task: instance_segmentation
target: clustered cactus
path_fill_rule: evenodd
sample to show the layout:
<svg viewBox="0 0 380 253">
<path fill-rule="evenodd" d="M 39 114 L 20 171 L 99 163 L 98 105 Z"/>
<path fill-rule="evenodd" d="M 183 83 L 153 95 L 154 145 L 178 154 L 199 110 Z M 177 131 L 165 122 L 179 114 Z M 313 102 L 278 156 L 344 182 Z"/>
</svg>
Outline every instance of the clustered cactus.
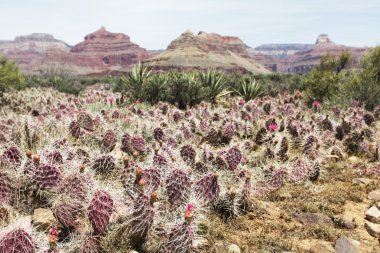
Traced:
<svg viewBox="0 0 380 253">
<path fill-rule="evenodd" d="M 9 253 L 7 252 L 18 253 L 33 253 L 37 252 L 37 247 L 31 236 L 23 229 L 22 228 L 18 228 L 9 232 L 3 236 L 0 240 L 0 252 Z"/>
<path fill-rule="evenodd" d="M 58 93 L 50 96 L 60 99 L 57 104 L 37 94 L 43 105 L 33 117 L 28 109 L 21 104 L 18 110 L 26 115 L 28 127 L 26 131 L 24 119 L 0 120 L 1 133 L 0 180 L 0 204 L 6 208 L 10 207 L 19 215 L 32 212 L 36 207 L 50 209 L 54 215 L 58 231 L 49 250 L 60 250 L 60 246 L 76 244 L 73 251 L 82 253 L 128 251 L 132 248 L 140 252 L 185 253 L 194 252 L 194 242 L 199 233 L 199 220 L 207 217 L 210 212 L 217 214 L 226 222 L 255 209 L 257 198 L 290 184 L 315 183 L 323 176 L 326 163 L 345 159 L 346 153 L 363 157 L 372 161 L 368 164 L 359 162 L 352 165 L 354 173 L 380 175 L 380 142 L 378 132 L 378 113 L 371 113 L 355 105 L 340 113 L 327 111 L 320 106 L 307 108 L 299 94 L 284 94 L 281 99 L 265 97 L 250 101 L 229 100 L 229 108 L 217 106 L 213 107 L 206 103 L 181 111 L 174 106 L 164 103 L 147 107 L 138 103 L 111 103 L 109 98 L 113 93 L 102 90 L 90 90 L 78 97 L 64 96 Z M 23 229 L 7 230 L 0 229 L 0 252 L 37 252 L 41 243 Z M 125 241 L 129 248 L 107 249 L 108 244 L 118 248 Z M 153 244 L 156 250 L 149 251 Z"/>
<path fill-rule="evenodd" d="M 104 233 L 109 223 L 113 208 L 113 201 L 111 197 L 108 193 L 104 191 L 98 190 L 94 194 L 90 204 L 88 208 L 88 217 L 90 222 L 93 229 L 93 235 L 100 235 Z"/>
</svg>

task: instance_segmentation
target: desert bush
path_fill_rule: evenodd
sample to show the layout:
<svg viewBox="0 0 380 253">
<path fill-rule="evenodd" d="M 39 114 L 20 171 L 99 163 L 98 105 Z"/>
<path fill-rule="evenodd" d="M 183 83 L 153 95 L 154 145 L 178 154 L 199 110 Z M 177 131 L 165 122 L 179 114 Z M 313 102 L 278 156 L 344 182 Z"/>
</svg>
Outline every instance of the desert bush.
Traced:
<svg viewBox="0 0 380 253">
<path fill-rule="evenodd" d="M 29 87 L 50 87 L 55 89 L 61 92 L 69 94 L 77 95 L 85 89 L 85 85 L 81 84 L 80 79 L 73 77 L 50 76 L 46 77 L 47 76 L 36 75 L 32 76 L 28 76 L 26 79 L 26 85 Z"/>
<path fill-rule="evenodd" d="M 14 89 L 21 89 L 25 87 L 24 79 L 23 75 L 19 72 L 19 70 L 17 66 L 14 62 L 9 60 L 4 57 L 0 56 L 0 100 L 2 100 L 3 93 Z"/>
<path fill-rule="evenodd" d="M 205 87 L 204 87 L 197 81 L 196 74 L 193 72 L 186 73 L 186 72 L 181 73 L 171 72 L 169 75 L 169 80 L 165 88 L 163 96 L 163 100 L 170 103 L 177 105 L 180 109 L 184 109 L 188 106 L 193 106 L 200 103 L 208 97 Z"/>
<path fill-rule="evenodd" d="M 325 101 L 331 98 L 335 94 L 339 91 L 339 87 L 344 80 L 345 75 L 342 70 L 347 66 L 350 56 L 347 52 L 343 52 L 338 58 L 332 55 L 326 55 L 321 57 L 321 61 L 319 65 L 313 68 L 312 71 L 303 78 L 303 83 L 305 90 L 306 97 L 305 95 L 306 102 L 310 103 L 315 100 L 320 101 Z"/>
<path fill-rule="evenodd" d="M 380 45 L 379 47 L 374 48 L 364 55 L 361 61 L 361 68 L 356 75 L 356 78 L 345 87 L 347 91 L 350 91 L 350 97 L 355 100 L 360 102 L 365 106 L 367 110 L 373 110 L 376 105 L 380 104 Z"/>
<path fill-rule="evenodd" d="M 380 104 L 380 47 L 376 47 L 366 53 L 363 57 L 360 62 L 360 68 L 350 73 L 346 73 L 343 83 L 339 87 L 338 92 L 332 96 L 330 103 L 333 104 L 345 107 L 351 105 L 355 101 L 359 102 L 359 104 L 363 106 L 368 110 L 373 110 L 376 105 Z"/>
</svg>

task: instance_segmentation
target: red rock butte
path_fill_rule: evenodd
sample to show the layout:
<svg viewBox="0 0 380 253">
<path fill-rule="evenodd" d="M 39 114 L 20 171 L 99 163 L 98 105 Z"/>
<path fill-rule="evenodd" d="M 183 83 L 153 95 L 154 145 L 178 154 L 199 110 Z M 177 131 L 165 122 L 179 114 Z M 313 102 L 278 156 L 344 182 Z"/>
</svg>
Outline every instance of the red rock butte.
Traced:
<svg viewBox="0 0 380 253">
<path fill-rule="evenodd" d="M 177 39 L 173 40 L 165 51 L 146 60 L 144 63 L 156 70 L 161 70 L 176 69 L 180 70 L 199 69 L 205 69 L 210 68 L 222 70 L 228 72 L 255 73 L 268 73 L 269 71 L 263 66 L 254 61 L 250 56 L 244 43 L 238 37 L 223 36 L 213 33 L 200 32 L 196 35 L 188 30 L 180 35 Z"/>
<path fill-rule="evenodd" d="M 78 67 L 82 67 L 85 73 L 95 75 L 112 74 L 112 72 L 122 72 L 127 70 L 132 65 L 136 64 L 141 61 L 148 58 L 150 56 L 149 52 L 145 49 L 132 42 L 131 41 L 129 36 L 121 33 L 112 33 L 108 31 L 103 27 L 96 32 L 85 35 L 85 40 L 74 46 L 70 51 L 73 57 L 75 63 Z"/>
</svg>

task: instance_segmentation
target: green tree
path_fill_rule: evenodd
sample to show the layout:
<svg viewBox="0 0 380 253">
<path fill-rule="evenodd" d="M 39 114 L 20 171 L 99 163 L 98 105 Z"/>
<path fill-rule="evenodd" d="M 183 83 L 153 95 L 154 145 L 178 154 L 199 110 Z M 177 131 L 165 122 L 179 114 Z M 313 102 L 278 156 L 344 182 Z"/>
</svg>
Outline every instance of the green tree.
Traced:
<svg viewBox="0 0 380 253">
<path fill-rule="evenodd" d="M 364 105 L 367 110 L 373 110 L 375 106 L 380 104 L 380 46 L 379 46 L 372 49 L 365 54 L 362 58 L 360 62 L 360 67 L 355 73 L 351 75 L 349 81 L 344 85 L 339 93 L 343 100 L 350 101 L 355 100 L 359 102 Z"/>
<path fill-rule="evenodd" d="M 19 70 L 17 66 L 14 62 L 9 60 L 2 56 L 0 56 L 0 104 L 1 102 L 3 97 L 3 93 L 12 90 L 17 89 L 21 89 L 25 87 L 24 79 L 23 75 L 19 72 Z"/>
<path fill-rule="evenodd" d="M 345 75 L 343 71 L 346 67 L 350 60 L 350 56 L 348 52 L 344 52 L 337 58 L 332 55 L 326 55 L 321 57 L 320 64 L 314 67 L 310 73 L 303 78 L 303 83 L 305 90 L 306 96 L 306 100 L 310 103 L 315 100 L 320 101 L 325 101 L 329 99 L 338 92 L 339 88 L 342 83 L 344 79 Z"/>
</svg>

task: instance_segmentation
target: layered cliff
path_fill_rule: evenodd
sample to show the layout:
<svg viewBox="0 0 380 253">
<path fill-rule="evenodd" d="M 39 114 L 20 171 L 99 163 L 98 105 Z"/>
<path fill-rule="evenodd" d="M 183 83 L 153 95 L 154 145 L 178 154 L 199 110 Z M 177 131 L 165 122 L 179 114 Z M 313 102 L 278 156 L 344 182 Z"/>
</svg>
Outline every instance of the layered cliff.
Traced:
<svg viewBox="0 0 380 253">
<path fill-rule="evenodd" d="M 111 33 L 102 27 L 102 28 L 93 33 L 86 35 L 83 41 L 74 46 L 70 51 L 80 74 L 91 75 L 98 75 L 111 74 L 117 72 L 125 72 L 133 65 L 148 58 L 150 54 L 147 50 L 139 46 L 131 41 L 129 36 L 121 33 Z"/>
<path fill-rule="evenodd" d="M 223 36 L 213 33 L 199 32 L 198 34 L 194 34 L 190 31 L 186 31 L 176 39 L 172 41 L 165 51 L 145 61 L 145 64 L 156 70 L 178 69 L 178 70 L 201 69 L 206 69 L 210 68 L 222 70 L 228 72 L 255 73 L 265 73 L 269 72 L 263 65 L 259 64 L 252 59 L 243 42 L 238 37 Z"/>
</svg>

